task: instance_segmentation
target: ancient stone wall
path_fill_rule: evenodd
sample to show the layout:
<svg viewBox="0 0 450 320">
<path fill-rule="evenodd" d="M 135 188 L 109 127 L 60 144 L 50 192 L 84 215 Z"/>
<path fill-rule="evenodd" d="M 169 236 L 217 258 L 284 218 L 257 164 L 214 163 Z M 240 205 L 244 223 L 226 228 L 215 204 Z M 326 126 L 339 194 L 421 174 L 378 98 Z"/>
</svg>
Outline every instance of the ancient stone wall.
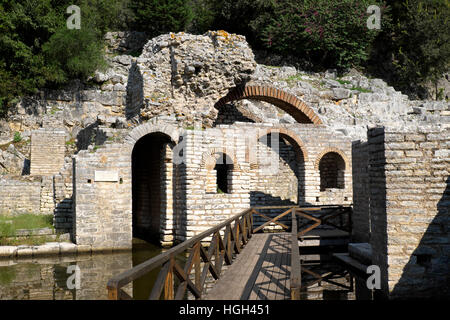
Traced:
<svg viewBox="0 0 450 320">
<path fill-rule="evenodd" d="M 63 130 L 51 129 L 43 129 L 33 131 L 31 138 L 31 156 L 30 163 L 31 161 L 30 174 L 33 175 L 52 175 L 58 173 L 64 164 L 65 150 L 65 141 L 66 135 Z"/>
<path fill-rule="evenodd" d="M 74 181 L 74 206 L 75 210 L 74 236 L 76 244 L 91 245 L 96 249 L 101 249 L 102 247 L 118 249 L 123 248 L 131 248 L 132 231 L 131 206 L 131 153 L 128 147 L 121 144 L 110 144 L 107 148 L 103 148 L 97 152 L 85 151 L 80 152 L 75 158 Z"/>
<path fill-rule="evenodd" d="M 221 125 L 213 129 L 187 131 L 186 163 L 187 177 L 186 217 L 187 238 L 201 232 L 250 206 L 308 204 L 350 204 L 352 200 L 351 142 L 341 136 L 332 134 L 323 127 L 311 125 L 293 125 L 236 123 L 232 126 Z M 344 189 L 327 189 L 325 193 L 320 191 L 320 173 L 316 164 L 327 152 L 339 152 L 345 158 Z M 223 152 L 232 160 L 233 168 L 229 177 L 231 193 L 214 192 L 216 174 L 214 167 Z M 281 138 L 280 146 L 272 148 L 271 138 L 261 139 L 270 133 Z"/>
<path fill-rule="evenodd" d="M 371 243 L 373 251 L 373 263 L 380 266 L 382 273 L 382 292 L 392 298 L 401 297 L 439 296 L 448 297 L 449 289 L 450 262 L 449 215 L 450 183 L 448 170 L 450 166 L 449 130 L 437 125 L 427 125 L 400 129 L 392 128 L 376 128 L 369 131 L 370 167 L 370 193 Z"/>
<path fill-rule="evenodd" d="M 37 181 L 33 182 L 8 179 L 0 179 L 0 214 L 13 214 L 28 213 L 39 214 L 41 211 L 41 182 Z"/>
<path fill-rule="evenodd" d="M 208 129 L 204 130 L 186 130 L 185 140 L 184 158 L 186 169 L 186 201 L 185 205 L 186 225 L 180 225 L 186 230 L 185 235 L 188 239 L 225 220 L 249 207 L 249 166 L 245 159 L 246 154 L 245 141 L 239 132 L 231 130 Z M 207 190 L 208 172 L 215 176 L 214 169 L 218 155 L 225 153 L 233 162 L 233 169 L 229 177 L 231 183 L 229 193 L 218 193 L 216 189 Z"/>
<path fill-rule="evenodd" d="M 132 217 L 139 219 L 139 211 L 131 213 L 130 203 L 138 196 L 143 201 L 140 193 L 132 194 L 132 150 L 143 137 L 152 141 L 162 134 L 170 138 L 173 148 L 167 144 L 157 150 L 150 150 L 156 160 L 153 166 L 147 158 L 142 160 L 149 178 L 142 171 L 134 182 L 135 191 L 152 186 L 150 176 L 159 181 L 158 185 L 153 185 L 151 193 L 159 199 L 157 204 L 149 202 L 148 206 L 156 210 L 152 222 L 159 222 L 159 238 L 163 244 L 169 244 L 173 241 L 183 241 L 198 234 L 253 205 L 277 205 L 284 201 L 288 204 L 350 204 L 352 200 L 351 183 L 351 143 L 344 136 L 330 133 L 325 127 L 305 124 L 292 125 L 239 123 L 206 129 L 181 129 L 173 118 L 156 118 L 134 129 L 123 143 L 107 143 L 94 152 L 94 149 L 80 152 L 75 158 L 75 209 L 75 231 L 77 243 L 98 246 L 112 246 L 107 240 L 113 238 L 114 245 L 126 245 L 125 241 L 131 241 Z M 320 173 L 318 167 L 321 157 L 330 152 L 338 152 L 345 163 L 345 189 L 327 189 L 326 194 L 320 191 Z M 226 189 L 219 191 L 217 187 L 217 166 L 224 155 L 227 160 L 225 176 Z M 96 171 L 105 171 L 116 176 L 116 181 L 95 181 Z M 270 143 L 262 141 L 270 133 L 271 137 L 279 134 L 281 141 L 278 149 Z M 150 228 L 154 237 L 158 230 Z M 134 228 L 139 225 L 134 220 Z M 149 214 L 147 209 L 143 214 Z"/>
</svg>

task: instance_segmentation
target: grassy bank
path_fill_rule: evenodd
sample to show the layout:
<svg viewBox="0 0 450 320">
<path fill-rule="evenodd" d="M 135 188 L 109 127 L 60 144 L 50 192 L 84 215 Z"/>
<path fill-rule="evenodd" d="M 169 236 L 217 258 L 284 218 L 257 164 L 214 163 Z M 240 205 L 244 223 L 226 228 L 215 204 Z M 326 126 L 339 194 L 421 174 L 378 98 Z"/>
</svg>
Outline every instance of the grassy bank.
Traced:
<svg viewBox="0 0 450 320">
<path fill-rule="evenodd" d="M 45 243 L 43 242 L 48 241 L 47 237 L 29 237 L 13 238 L 16 236 L 17 230 L 22 229 L 32 229 L 49 228 L 53 229 L 53 215 L 22 214 L 13 216 L 11 215 L 0 215 L 0 245 L 10 245 L 29 244 L 31 245 Z"/>
</svg>

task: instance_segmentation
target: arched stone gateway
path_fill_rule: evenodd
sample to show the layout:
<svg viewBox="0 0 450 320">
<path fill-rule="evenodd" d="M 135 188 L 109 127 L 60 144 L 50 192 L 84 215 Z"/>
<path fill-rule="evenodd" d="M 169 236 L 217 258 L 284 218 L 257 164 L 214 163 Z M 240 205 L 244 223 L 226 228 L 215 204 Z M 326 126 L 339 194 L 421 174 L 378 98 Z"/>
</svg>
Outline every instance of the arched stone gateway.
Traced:
<svg viewBox="0 0 450 320">
<path fill-rule="evenodd" d="M 318 125 L 322 123 L 321 119 L 317 116 L 313 110 L 295 96 L 282 90 L 271 87 L 259 86 L 246 86 L 244 87 L 237 87 L 229 91 L 227 95 L 219 100 L 216 104 L 216 107 L 221 107 L 230 102 L 245 99 L 251 99 L 268 102 L 280 108 L 292 116 L 298 123 L 310 123 Z"/>
<path fill-rule="evenodd" d="M 172 218 L 173 214 L 172 198 L 173 182 L 173 175 L 172 152 L 173 144 L 169 136 L 160 132 L 154 132 L 146 135 L 138 140 L 134 146 L 132 154 L 132 203 L 133 235 L 139 238 L 155 242 L 164 242 L 163 236 L 166 232 L 165 221 Z"/>
</svg>

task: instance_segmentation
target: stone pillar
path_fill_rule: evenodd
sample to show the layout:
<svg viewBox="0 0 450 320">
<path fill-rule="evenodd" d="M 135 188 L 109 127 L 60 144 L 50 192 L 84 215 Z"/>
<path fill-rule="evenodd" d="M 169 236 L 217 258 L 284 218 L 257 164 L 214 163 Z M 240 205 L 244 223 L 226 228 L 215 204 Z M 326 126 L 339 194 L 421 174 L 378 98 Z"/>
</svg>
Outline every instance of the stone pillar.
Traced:
<svg viewBox="0 0 450 320">
<path fill-rule="evenodd" d="M 450 184 L 449 174 L 450 162 L 450 152 L 448 143 L 449 131 L 436 125 L 401 129 L 389 128 L 377 128 L 369 131 L 370 165 L 370 210 L 372 234 L 371 241 L 373 253 L 373 263 L 379 266 L 381 270 L 383 295 L 390 298 L 447 297 L 450 289 L 450 253 L 449 222 Z"/>
<path fill-rule="evenodd" d="M 161 156 L 161 197 L 160 238 L 162 246 L 172 246 L 174 239 L 173 229 L 174 227 L 174 206 L 173 204 L 174 200 L 173 196 L 174 192 L 174 166 L 172 161 L 173 155 L 171 144 L 168 143 L 163 145 Z"/>
</svg>

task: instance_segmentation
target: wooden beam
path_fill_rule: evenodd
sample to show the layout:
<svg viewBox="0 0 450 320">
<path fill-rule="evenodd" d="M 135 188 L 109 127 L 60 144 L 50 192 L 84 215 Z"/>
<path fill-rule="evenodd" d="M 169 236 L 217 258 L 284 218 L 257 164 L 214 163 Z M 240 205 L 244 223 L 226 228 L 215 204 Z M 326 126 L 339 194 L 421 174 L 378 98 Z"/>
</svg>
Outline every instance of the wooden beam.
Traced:
<svg viewBox="0 0 450 320">
<path fill-rule="evenodd" d="M 290 282 L 290 286 L 291 300 L 300 300 L 301 278 L 301 269 L 299 249 L 298 242 L 297 232 L 298 232 L 297 228 L 297 224 L 296 209 L 294 209 L 292 215 L 292 221 L 291 244 L 291 267 Z"/>
</svg>

